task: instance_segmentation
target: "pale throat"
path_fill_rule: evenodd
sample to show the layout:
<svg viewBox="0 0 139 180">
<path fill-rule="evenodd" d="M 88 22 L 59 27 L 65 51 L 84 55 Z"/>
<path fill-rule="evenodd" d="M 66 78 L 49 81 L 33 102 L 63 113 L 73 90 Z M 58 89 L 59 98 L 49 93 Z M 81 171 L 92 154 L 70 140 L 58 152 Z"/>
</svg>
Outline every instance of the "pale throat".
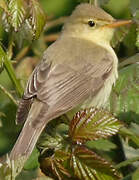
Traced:
<svg viewBox="0 0 139 180">
<path fill-rule="evenodd" d="M 88 40 L 93 42 L 94 43 L 103 47 L 106 48 L 109 46 L 111 46 L 110 43 L 111 40 L 114 34 L 114 32 L 115 30 L 111 28 L 106 28 L 102 27 L 101 29 L 101 27 L 97 29 L 93 29 L 91 30 L 86 27 L 87 28 L 81 29 L 84 27 L 80 26 L 74 27 L 75 26 L 71 27 L 70 25 L 70 28 L 64 28 L 63 35 L 64 36 L 76 37 L 76 38 Z"/>
</svg>

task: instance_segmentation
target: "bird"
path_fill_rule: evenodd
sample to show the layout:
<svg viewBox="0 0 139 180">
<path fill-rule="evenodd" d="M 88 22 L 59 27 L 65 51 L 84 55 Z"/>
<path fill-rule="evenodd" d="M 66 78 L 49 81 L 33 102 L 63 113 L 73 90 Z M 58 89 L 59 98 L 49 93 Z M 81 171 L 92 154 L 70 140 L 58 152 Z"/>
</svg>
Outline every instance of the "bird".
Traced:
<svg viewBox="0 0 139 180">
<path fill-rule="evenodd" d="M 75 9 L 64 24 L 61 34 L 55 42 L 46 49 L 40 62 L 36 67 L 29 78 L 22 98 L 20 101 L 17 113 L 16 120 L 17 124 L 24 123 L 24 125 L 18 138 L 10 154 L 10 160 L 18 162 L 19 158 L 23 159 L 23 163 L 28 159 L 34 148 L 38 139 L 48 122 L 68 112 L 72 112 L 77 106 L 81 109 L 93 106 L 99 108 L 104 107 L 110 95 L 111 90 L 118 77 L 118 59 L 110 43 L 116 28 L 123 25 L 131 24 L 131 20 L 117 20 L 101 8 L 88 3 L 80 3 Z"/>
</svg>

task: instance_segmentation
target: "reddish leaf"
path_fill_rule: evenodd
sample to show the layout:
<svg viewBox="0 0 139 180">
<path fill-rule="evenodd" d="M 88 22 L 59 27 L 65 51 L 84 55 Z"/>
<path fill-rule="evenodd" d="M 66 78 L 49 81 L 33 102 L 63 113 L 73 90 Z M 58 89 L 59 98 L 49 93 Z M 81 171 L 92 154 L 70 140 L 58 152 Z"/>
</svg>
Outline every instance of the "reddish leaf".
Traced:
<svg viewBox="0 0 139 180">
<path fill-rule="evenodd" d="M 74 175 L 81 180 L 116 180 L 121 179 L 119 175 L 119 174 L 110 163 L 101 157 L 97 155 L 97 154 L 82 146 L 75 148 L 72 154 L 70 164 L 74 171 Z"/>
<path fill-rule="evenodd" d="M 100 138 L 106 138 L 113 135 L 117 133 L 119 129 L 122 125 L 117 119 L 108 112 L 101 109 L 92 108 L 88 108 L 90 109 L 83 110 L 77 113 L 71 122 L 70 126 L 69 135 L 72 139 L 72 141 L 76 142 L 77 143 L 81 143 L 85 142 L 89 140 L 96 140 Z"/>
</svg>

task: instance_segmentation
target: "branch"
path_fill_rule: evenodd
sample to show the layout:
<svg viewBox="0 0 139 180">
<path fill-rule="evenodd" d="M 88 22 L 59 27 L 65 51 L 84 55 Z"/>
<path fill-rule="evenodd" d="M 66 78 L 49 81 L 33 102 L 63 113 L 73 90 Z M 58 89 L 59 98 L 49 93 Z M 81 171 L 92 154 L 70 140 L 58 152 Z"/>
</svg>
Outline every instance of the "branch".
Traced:
<svg viewBox="0 0 139 180">
<path fill-rule="evenodd" d="M 5 94 L 7 95 L 12 102 L 16 105 L 18 105 L 17 101 L 16 101 L 12 95 L 0 84 L 0 88 L 4 93 Z"/>
</svg>

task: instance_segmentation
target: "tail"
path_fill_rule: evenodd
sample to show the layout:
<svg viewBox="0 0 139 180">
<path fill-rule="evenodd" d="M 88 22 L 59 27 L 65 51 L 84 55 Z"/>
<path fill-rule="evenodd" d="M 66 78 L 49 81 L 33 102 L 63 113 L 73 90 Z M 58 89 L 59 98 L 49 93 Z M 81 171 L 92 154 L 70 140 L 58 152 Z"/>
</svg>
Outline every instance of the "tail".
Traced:
<svg viewBox="0 0 139 180">
<path fill-rule="evenodd" d="M 39 137 L 44 128 L 47 123 L 46 119 L 47 105 L 41 102 L 36 100 L 37 101 L 34 101 L 29 112 L 27 119 L 21 132 L 18 138 L 16 143 L 13 148 L 10 154 L 10 160 L 15 160 L 13 161 L 17 164 L 18 161 L 22 160 L 22 169 L 25 162 L 29 157 L 32 152 Z"/>
</svg>

